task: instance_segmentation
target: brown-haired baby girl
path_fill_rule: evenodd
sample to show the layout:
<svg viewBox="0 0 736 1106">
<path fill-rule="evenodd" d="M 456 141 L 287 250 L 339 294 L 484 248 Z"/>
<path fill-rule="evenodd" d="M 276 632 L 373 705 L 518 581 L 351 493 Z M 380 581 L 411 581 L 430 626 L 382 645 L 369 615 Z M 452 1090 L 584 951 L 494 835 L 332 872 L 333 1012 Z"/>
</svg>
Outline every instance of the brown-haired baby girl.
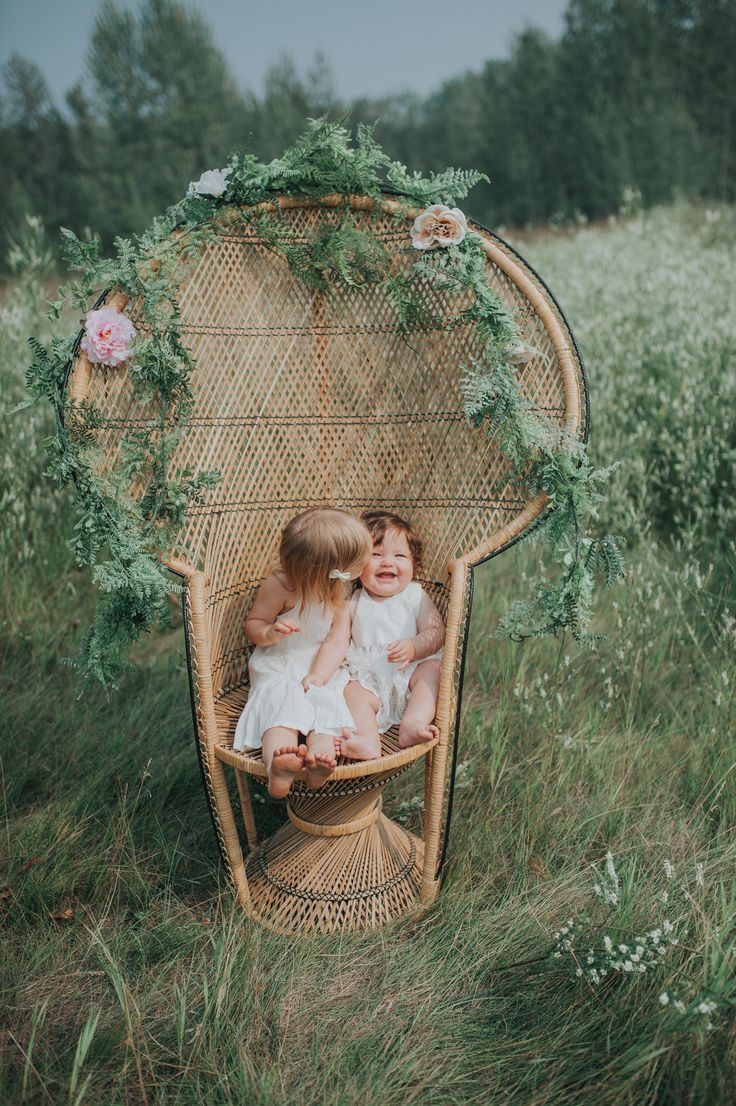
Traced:
<svg viewBox="0 0 736 1106">
<path fill-rule="evenodd" d="M 336 742 L 337 753 L 360 761 L 381 756 L 380 734 L 399 722 L 399 745 L 404 747 L 431 740 L 440 733 L 434 723 L 438 697 L 444 626 L 439 612 L 414 575 L 421 565 L 421 544 L 409 522 L 391 512 L 375 511 L 362 514 L 373 541 L 372 557 L 360 575 L 361 586 L 351 598 L 351 640 L 347 656 L 350 678 L 344 694 L 355 723 L 355 731 L 346 728 Z"/>
</svg>

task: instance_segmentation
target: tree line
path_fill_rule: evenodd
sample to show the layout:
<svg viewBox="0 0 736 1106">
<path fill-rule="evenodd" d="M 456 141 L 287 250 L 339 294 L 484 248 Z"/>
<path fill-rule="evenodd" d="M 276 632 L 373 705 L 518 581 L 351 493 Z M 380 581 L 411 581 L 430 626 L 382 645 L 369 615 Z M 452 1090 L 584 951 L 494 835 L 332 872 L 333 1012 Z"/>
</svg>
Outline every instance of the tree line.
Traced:
<svg viewBox="0 0 736 1106">
<path fill-rule="evenodd" d="M 269 69 L 260 94 L 238 88 L 203 16 L 175 0 L 146 0 L 136 13 L 107 1 L 91 29 L 86 65 L 87 79 L 69 89 L 62 107 L 55 103 L 41 72 L 31 61 L 15 54 L 4 67 L 0 87 L 0 185 L 4 199 L 0 227 L 3 248 L 25 213 L 39 214 L 54 238 L 60 224 L 82 233 L 89 226 L 107 240 L 142 229 L 208 167 L 222 166 L 233 149 L 250 149 L 262 159 L 274 157 L 304 129 L 307 117 L 350 115 L 351 124 L 380 120 L 375 135 L 390 155 L 419 170 L 452 166 L 483 169 L 491 180 L 475 189 L 472 216 L 491 226 L 604 217 L 619 210 L 624 197 L 635 195 L 646 206 L 683 194 L 732 202 L 736 196 L 736 159 L 733 116 L 736 103 L 736 26 L 732 0 L 570 0 L 559 40 L 531 28 L 518 35 L 507 60 L 488 60 L 482 68 L 445 82 L 426 98 L 408 93 L 342 102 L 335 92 L 328 62 L 319 55 L 304 75 L 284 56 Z"/>
</svg>

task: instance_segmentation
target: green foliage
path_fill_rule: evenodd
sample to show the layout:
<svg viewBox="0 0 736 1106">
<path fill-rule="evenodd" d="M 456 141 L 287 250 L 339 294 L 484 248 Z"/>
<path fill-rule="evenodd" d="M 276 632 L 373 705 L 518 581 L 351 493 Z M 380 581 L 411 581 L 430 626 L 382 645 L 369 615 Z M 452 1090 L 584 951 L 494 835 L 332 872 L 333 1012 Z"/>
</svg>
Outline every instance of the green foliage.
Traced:
<svg viewBox="0 0 736 1106">
<path fill-rule="evenodd" d="M 62 230 L 66 261 L 82 273 L 68 293 L 74 306 L 86 308 L 105 286 L 124 292 L 141 304 L 141 314 L 150 334 L 136 342 L 130 373 L 139 397 L 153 402 L 157 417 L 123 443 L 121 464 L 111 473 L 106 473 L 96 445 L 95 431 L 100 418 L 90 403 L 72 407 L 63 389 L 75 343 L 55 337 L 48 347 L 31 338 L 35 358 L 26 375 L 30 395 L 50 401 L 55 415 L 56 435 L 47 441 L 48 477 L 70 485 L 79 516 L 70 542 L 77 564 L 93 566 L 100 596 L 94 624 L 84 636 L 78 665 L 86 679 L 97 679 L 108 689 L 125 667 L 125 655 L 140 635 L 168 617 L 168 594 L 177 589 L 158 559 L 182 521 L 188 502 L 195 502 L 219 478 L 214 472 L 170 471 L 170 456 L 184 429 L 191 406 L 190 374 L 192 361 L 180 335 L 176 280 L 168 258 L 151 267 L 151 244 L 160 241 L 164 224 L 171 229 L 177 216 L 172 211 L 142 241 L 117 238 L 115 257 L 102 258 L 99 240 L 81 241 L 71 230 Z M 145 489 L 137 501 L 130 494 L 130 483 L 135 476 Z M 193 249 L 194 232 L 185 247 Z M 208 233 L 202 233 L 199 242 L 207 241 Z"/>
<path fill-rule="evenodd" d="M 285 246 L 284 251 L 289 267 L 296 276 L 305 283 L 326 292 L 335 279 L 349 286 L 356 287 L 383 282 L 388 270 L 389 259 L 382 244 L 375 236 L 359 231 L 352 216 L 348 212 L 337 225 L 324 223 L 311 240 L 303 244 Z"/>
<path fill-rule="evenodd" d="M 120 671 L 127 648 L 165 614 L 171 584 L 157 560 L 184 519 L 186 509 L 218 481 L 217 473 L 171 470 L 171 459 L 185 429 L 191 406 L 191 357 L 181 338 L 178 292 L 181 258 L 194 257 L 218 230 L 217 211 L 235 205 L 265 246 L 285 257 L 292 272 L 307 285 L 326 292 L 335 283 L 356 287 L 381 283 L 392 302 L 405 337 L 418 328 L 443 325 L 422 303 L 416 292 L 426 281 L 467 298 L 456 321 L 474 323 L 482 353 L 466 367 L 466 415 L 476 427 L 484 422 L 531 491 L 545 490 L 550 513 L 543 531 L 563 569 L 560 582 L 538 587 L 530 604 L 516 607 L 506 624 L 515 637 L 523 620 L 537 619 L 532 635 L 570 627 L 578 640 L 586 640 L 595 578 L 600 567 L 611 583 L 623 569 L 614 539 L 607 537 L 603 548 L 584 535 L 584 517 L 594 514 L 608 472 L 591 470 L 579 442 L 536 412 L 522 397 L 512 362 L 519 347 L 519 329 L 508 307 L 486 282 L 484 253 L 478 236 L 470 232 L 462 242 L 417 259 L 409 276 L 392 271 L 389 255 L 369 227 L 361 230 L 346 203 L 306 241 L 293 240 L 277 219 L 267 219 L 254 206 L 275 195 L 312 196 L 362 194 L 379 197 L 387 182 L 413 204 L 458 199 L 482 174 L 450 170 L 424 178 L 389 160 L 373 137 L 373 128 L 360 126 L 354 147 L 343 123 L 319 119 L 279 158 L 263 165 L 251 154 L 231 157 L 224 194 L 217 198 L 191 191 L 137 238 L 115 238 L 115 255 L 104 258 L 97 238 L 83 240 L 66 228 L 62 232 L 67 263 L 82 274 L 69 293 L 74 304 L 82 308 L 105 287 L 122 291 L 139 304 L 146 332 L 135 342 L 129 371 L 139 398 L 150 404 L 154 417 L 123 440 L 117 469 L 107 475 L 95 445 L 96 412 L 89 404 L 73 409 L 63 392 L 71 343 L 55 340 L 48 349 L 34 341 L 35 359 L 27 375 L 30 394 L 52 401 L 58 431 L 49 444 L 49 476 L 72 484 L 79 515 L 71 545 L 78 563 L 95 566 L 94 578 L 102 593 L 94 625 L 83 640 L 82 671 L 109 686 Z M 187 228 L 174 249 L 170 236 L 173 227 Z M 135 500 L 130 493 L 131 484 L 144 487 Z"/>
<path fill-rule="evenodd" d="M 436 316 L 424 305 L 418 301 L 415 295 L 412 281 L 401 273 L 387 276 L 384 287 L 394 307 L 399 324 L 405 336 L 413 330 L 441 325 L 441 320 Z"/>
<path fill-rule="evenodd" d="M 606 553 L 599 555 L 600 545 L 585 533 L 587 518 L 596 519 L 601 490 L 617 466 L 598 470 L 591 468 L 579 439 L 567 434 L 523 398 L 514 362 L 520 347 L 519 329 L 507 306 L 488 286 L 483 263 L 483 251 L 476 235 L 443 251 L 437 259 L 422 260 L 416 267 L 422 275 L 445 288 L 469 290 L 474 298 L 464 317 L 474 320 L 483 351 L 466 366 L 464 386 L 466 416 L 476 428 L 484 424 L 503 452 L 513 463 L 512 477 L 525 482 L 530 492 L 544 491 L 548 500 L 545 524 L 534 531 L 547 538 L 553 558 L 562 566 L 558 582 L 541 581 L 529 602 L 514 604 L 498 631 L 519 639 L 571 629 L 577 641 L 590 645 L 594 640 L 587 631 L 593 612 L 592 598 L 599 571 L 604 570 L 608 586 L 623 574 L 623 560 L 614 538 L 608 534 L 604 539 Z"/>
<path fill-rule="evenodd" d="M 324 117 L 310 120 L 310 126 L 283 155 L 263 165 L 251 154 L 237 155 L 230 162 L 232 173 L 227 194 L 228 199 L 244 204 L 256 204 L 278 193 L 315 198 L 331 194 L 354 194 L 378 197 L 385 191 L 395 193 L 421 206 L 439 202 L 452 204 L 466 195 L 471 187 L 486 177 L 481 172 L 451 169 L 424 178 L 419 172 L 411 173 L 400 161 L 392 161 L 373 138 L 374 126 L 358 125 L 354 146 L 349 130 L 343 125 L 344 119 L 331 121 Z"/>
</svg>

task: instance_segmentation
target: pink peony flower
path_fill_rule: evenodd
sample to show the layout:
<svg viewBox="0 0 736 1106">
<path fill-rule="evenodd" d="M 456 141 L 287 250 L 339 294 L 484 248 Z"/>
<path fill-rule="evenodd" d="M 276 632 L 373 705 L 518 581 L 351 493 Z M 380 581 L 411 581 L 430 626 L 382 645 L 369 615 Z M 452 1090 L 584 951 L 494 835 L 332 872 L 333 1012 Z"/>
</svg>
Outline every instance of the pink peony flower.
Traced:
<svg viewBox="0 0 736 1106">
<path fill-rule="evenodd" d="M 97 310 L 88 311 L 85 324 L 85 334 L 80 346 L 92 363 L 115 367 L 128 359 L 136 332 L 131 320 L 110 305 Z"/>
<path fill-rule="evenodd" d="M 457 208 L 451 208 L 436 203 L 417 216 L 411 229 L 412 242 L 415 248 L 424 250 L 442 246 L 457 244 L 463 240 L 467 231 L 467 221 L 463 212 Z"/>
</svg>

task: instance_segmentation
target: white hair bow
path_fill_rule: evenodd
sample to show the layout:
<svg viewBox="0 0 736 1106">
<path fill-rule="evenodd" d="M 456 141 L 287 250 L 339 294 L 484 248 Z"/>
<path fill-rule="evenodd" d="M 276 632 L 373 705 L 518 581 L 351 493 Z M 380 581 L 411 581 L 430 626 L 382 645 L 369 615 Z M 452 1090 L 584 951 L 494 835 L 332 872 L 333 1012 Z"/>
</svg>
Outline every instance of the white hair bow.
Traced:
<svg viewBox="0 0 736 1106">
<path fill-rule="evenodd" d="M 350 580 L 351 576 L 350 572 L 343 572 L 337 569 L 333 569 L 329 575 L 330 579 L 338 579 L 346 581 Z"/>
</svg>

